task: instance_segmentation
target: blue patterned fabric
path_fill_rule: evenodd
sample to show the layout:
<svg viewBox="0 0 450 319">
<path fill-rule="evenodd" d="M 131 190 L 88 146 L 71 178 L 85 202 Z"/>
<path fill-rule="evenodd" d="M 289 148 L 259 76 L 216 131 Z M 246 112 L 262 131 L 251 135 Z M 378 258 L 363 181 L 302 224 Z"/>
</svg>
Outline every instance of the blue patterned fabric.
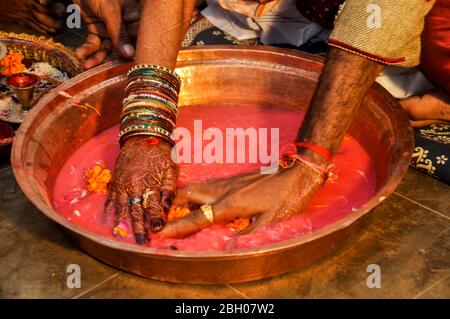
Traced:
<svg viewBox="0 0 450 319">
<path fill-rule="evenodd" d="M 428 126 L 414 129 L 415 141 L 415 147 L 411 163 L 411 166 L 417 169 L 450 185 L 450 123 L 443 124 L 435 124 Z"/>
</svg>

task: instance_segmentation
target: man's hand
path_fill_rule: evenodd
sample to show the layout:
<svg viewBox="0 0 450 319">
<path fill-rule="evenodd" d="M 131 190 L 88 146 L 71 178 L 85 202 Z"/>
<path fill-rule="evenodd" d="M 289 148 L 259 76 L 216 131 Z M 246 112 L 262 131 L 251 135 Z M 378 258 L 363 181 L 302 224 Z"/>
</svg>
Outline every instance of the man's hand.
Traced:
<svg viewBox="0 0 450 319">
<path fill-rule="evenodd" d="M 247 218 L 255 217 L 251 225 L 245 232 L 250 232 L 266 224 L 276 222 L 287 219 L 301 212 L 306 206 L 314 194 L 322 184 L 323 180 L 320 174 L 301 164 L 297 165 L 289 169 L 283 169 L 277 173 L 272 175 L 250 174 L 238 176 L 227 180 L 214 181 L 209 183 L 192 185 L 178 191 L 174 204 L 178 206 L 197 207 L 205 203 L 212 204 L 215 223 L 225 223 L 241 217 Z M 164 237 L 177 238 L 182 238 L 211 225 L 201 210 L 197 209 L 184 218 L 168 223 L 161 232 Z"/>
<path fill-rule="evenodd" d="M 51 0 L 19 0 L 15 1 L 5 0 L 0 0 L 0 19 L 11 20 L 29 27 L 38 32 L 43 33 L 54 33 L 63 27 L 62 19 L 65 14 L 65 6 L 61 3 Z"/>
<path fill-rule="evenodd" d="M 177 174 L 177 168 L 171 157 L 171 145 L 157 138 L 139 137 L 132 137 L 127 139 L 116 162 L 113 178 L 109 187 L 109 197 L 105 204 L 105 214 L 115 213 L 114 227 L 118 226 L 127 216 L 130 212 L 132 226 L 137 244 L 143 244 L 149 239 L 146 223 L 150 224 L 151 232 L 161 231 L 166 221 L 166 211 L 170 208 L 175 190 Z"/>
<path fill-rule="evenodd" d="M 88 31 L 88 36 L 85 43 L 76 50 L 77 57 L 82 60 L 85 59 L 84 68 L 88 69 L 103 63 L 110 53 L 113 47 L 122 57 L 130 59 L 134 57 L 135 51 L 132 41 L 137 38 L 138 27 L 140 16 L 140 7 L 137 0 L 74 0 L 75 4 L 79 5 L 83 19 L 87 25 Z"/>
<path fill-rule="evenodd" d="M 320 188 L 321 182 L 319 174 L 300 164 L 292 168 L 283 170 L 274 175 L 266 175 L 262 176 L 250 175 L 235 178 L 229 181 L 217 182 L 204 185 L 194 185 L 180 191 L 176 200 L 176 205 L 189 204 L 198 204 L 208 203 L 213 205 L 215 222 L 227 222 L 239 217 L 246 217 L 257 216 L 256 221 L 250 227 L 249 231 L 268 223 L 286 219 L 303 210 L 315 192 Z M 367 59 L 339 49 L 331 48 L 329 53 L 313 99 L 299 133 L 298 141 L 307 141 L 325 148 L 335 154 L 347 129 L 364 97 L 383 67 L 382 65 Z M 183 237 L 209 225 L 209 221 L 199 209 L 184 218 L 167 224 L 161 233 L 166 237 Z M 328 165 L 327 161 L 320 155 L 306 148 L 299 148 L 298 153 L 314 164 L 323 167 Z"/>
</svg>

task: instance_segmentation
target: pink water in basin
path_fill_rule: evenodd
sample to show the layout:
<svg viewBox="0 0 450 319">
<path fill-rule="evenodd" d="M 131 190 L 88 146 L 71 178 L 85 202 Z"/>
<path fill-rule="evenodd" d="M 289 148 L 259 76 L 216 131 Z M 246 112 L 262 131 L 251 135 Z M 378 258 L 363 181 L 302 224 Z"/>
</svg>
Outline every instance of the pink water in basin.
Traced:
<svg viewBox="0 0 450 319">
<path fill-rule="evenodd" d="M 200 251 L 251 248 L 255 248 L 310 233 L 353 213 L 374 194 L 376 184 L 374 168 L 368 155 L 357 141 L 349 136 L 345 136 L 339 151 L 333 160 L 332 176 L 313 198 L 305 211 L 288 220 L 265 226 L 250 234 L 239 235 L 224 225 L 214 225 L 184 239 L 170 239 L 153 236 L 148 246 L 155 248 Z M 223 105 L 219 106 L 192 106 L 181 109 L 177 125 L 191 131 L 191 146 L 183 148 L 191 152 L 191 162 L 197 162 L 194 155 L 195 145 L 202 145 L 204 151 L 212 141 L 205 138 L 214 127 L 222 131 L 224 148 L 223 163 L 179 163 L 180 174 L 177 186 L 182 187 L 188 184 L 203 182 L 209 179 L 224 178 L 244 173 L 258 171 L 269 164 L 264 156 L 257 156 L 256 162 L 250 162 L 254 149 L 249 153 L 252 143 L 247 138 L 244 163 L 227 163 L 226 150 L 231 150 L 226 138 L 227 130 L 238 128 L 256 130 L 259 141 L 267 141 L 267 155 L 271 154 L 271 132 L 279 131 L 279 147 L 292 142 L 295 138 L 303 118 L 304 113 L 246 105 Z M 73 153 L 61 170 L 55 184 L 53 196 L 53 207 L 64 217 L 87 230 L 112 239 L 112 218 L 107 218 L 107 223 L 103 223 L 103 208 L 107 194 L 92 194 L 87 191 L 84 176 L 86 169 L 100 163 L 112 170 L 120 148 L 117 142 L 118 127 L 113 127 L 94 137 Z M 133 244 L 134 240 L 130 231 L 129 237 L 120 240 Z M 239 151 L 236 139 L 234 145 L 236 162 Z M 268 132 L 265 140 L 264 131 Z M 222 156 L 215 156 L 216 161 Z"/>
</svg>

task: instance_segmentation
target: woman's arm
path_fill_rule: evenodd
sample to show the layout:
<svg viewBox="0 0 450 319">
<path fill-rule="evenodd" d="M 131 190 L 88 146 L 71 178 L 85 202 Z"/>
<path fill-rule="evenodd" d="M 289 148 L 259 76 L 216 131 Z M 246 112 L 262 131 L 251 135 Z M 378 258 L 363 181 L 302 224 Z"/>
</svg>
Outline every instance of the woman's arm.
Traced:
<svg viewBox="0 0 450 319">
<path fill-rule="evenodd" d="M 187 30 L 194 11 L 195 0 L 141 0 L 142 14 L 142 18 L 140 23 L 135 60 L 135 64 L 158 64 L 169 68 L 174 69 L 176 62 L 176 58 L 184 36 Z"/>
<path fill-rule="evenodd" d="M 109 197 L 105 204 L 105 210 L 108 215 L 114 213 L 114 234 L 121 237 L 128 211 L 131 217 L 132 229 L 137 243 L 144 244 L 149 240 L 146 224 L 148 223 L 152 232 L 160 231 L 166 223 L 166 216 L 164 212 L 170 208 L 175 192 L 177 173 L 177 168 L 171 157 L 172 146 L 170 136 L 175 125 L 177 112 L 177 93 L 180 83 L 173 71 L 184 34 L 188 27 L 194 8 L 195 0 L 141 0 L 142 13 L 135 58 L 136 66 L 130 72 L 122 114 L 120 135 L 121 151 L 117 160 L 112 180 L 109 189 Z M 171 70 L 161 69 L 162 66 Z"/>
</svg>

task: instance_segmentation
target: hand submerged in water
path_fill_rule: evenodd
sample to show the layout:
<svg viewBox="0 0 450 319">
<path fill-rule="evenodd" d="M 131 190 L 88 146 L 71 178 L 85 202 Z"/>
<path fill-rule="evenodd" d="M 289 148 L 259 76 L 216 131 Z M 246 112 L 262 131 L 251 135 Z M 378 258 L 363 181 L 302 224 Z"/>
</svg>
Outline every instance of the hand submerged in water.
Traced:
<svg viewBox="0 0 450 319">
<path fill-rule="evenodd" d="M 305 208 L 312 197 L 323 183 L 322 175 L 301 164 L 297 164 L 290 169 L 282 169 L 275 174 L 269 175 L 262 175 L 258 173 L 237 176 L 231 179 L 214 181 L 208 183 L 191 185 L 183 189 L 178 190 L 174 202 L 176 206 L 196 207 L 208 203 L 212 205 L 215 223 L 224 223 L 232 221 L 237 218 L 247 218 L 254 217 L 252 224 L 243 233 L 249 233 L 262 226 L 271 223 L 287 219 L 300 212 Z M 162 236 L 172 238 L 182 238 L 211 225 L 201 209 L 197 209 L 187 216 L 178 220 L 168 223 L 161 232 Z"/>
<path fill-rule="evenodd" d="M 171 145 L 157 138 L 139 137 L 131 137 L 125 141 L 118 158 L 109 188 L 109 197 L 105 204 L 105 213 L 109 215 L 114 213 L 114 235 L 121 237 L 116 227 L 126 220 L 128 212 L 130 216 L 133 232 L 137 243 L 143 244 L 149 241 L 148 224 L 152 232 L 158 232 L 163 228 L 166 222 L 166 212 L 170 208 L 175 192 L 177 173 L 177 168 L 171 157 Z"/>
</svg>

